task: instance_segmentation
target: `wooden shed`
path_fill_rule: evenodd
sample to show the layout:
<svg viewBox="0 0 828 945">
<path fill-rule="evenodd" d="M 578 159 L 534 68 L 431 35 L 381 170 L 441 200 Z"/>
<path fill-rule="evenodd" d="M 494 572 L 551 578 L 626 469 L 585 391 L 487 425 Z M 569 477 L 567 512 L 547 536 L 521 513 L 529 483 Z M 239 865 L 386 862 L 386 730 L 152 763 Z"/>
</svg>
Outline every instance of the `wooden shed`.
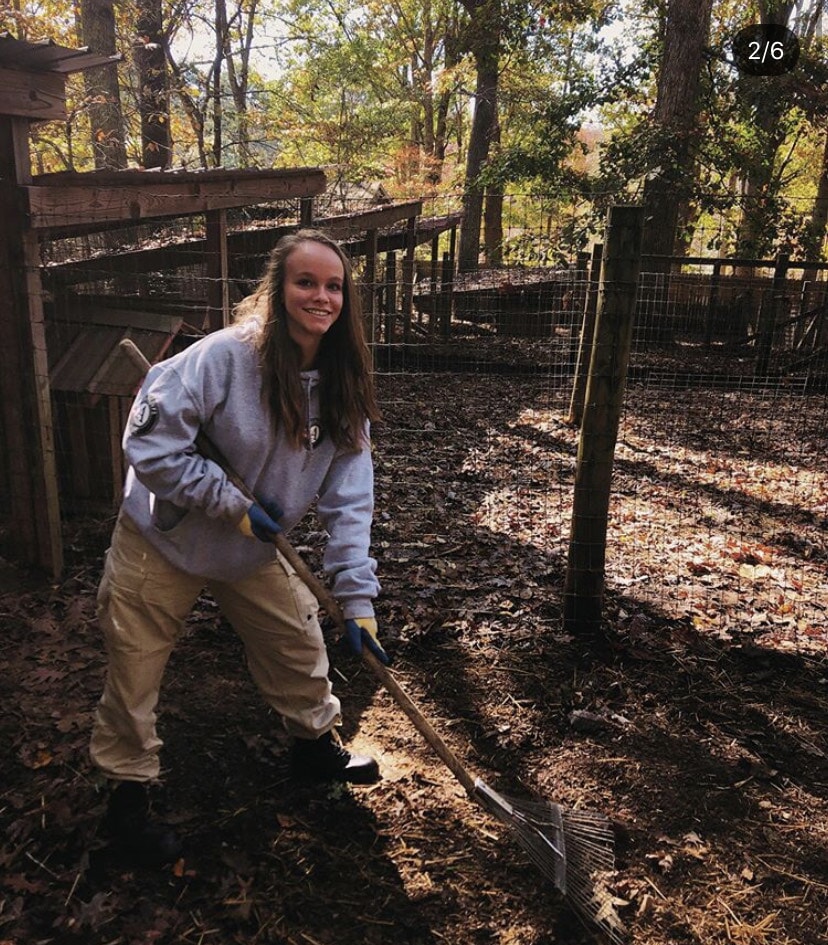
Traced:
<svg viewBox="0 0 828 945">
<path fill-rule="evenodd" d="M 104 400 L 130 393 L 137 379 L 118 353 L 117 342 L 130 330 L 152 359 L 170 343 L 176 329 L 174 320 L 146 324 L 142 328 L 117 322 L 125 317 L 115 306 L 96 314 L 94 322 L 81 310 L 76 324 L 50 324 L 42 278 L 40 244 L 44 238 L 97 231 L 115 226 L 192 214 L 203 214 L 207 222 L 205 258 L 211 278 L 207 314 L 210 327 L 218 327 L 229 317 L 225 209 L 287 197 L 308 198 L 325 190 L 325 174 L 317 168 L 264 171 L 151 172 L 139 171 L 74 173 L 32 176 L 28 125 L 34 121 L 66 119 L 66 78 L 68 74 L 109 63 L 116 59 L 48 42 L 30 43 L 2 35 L 0 43 L 0 197 L 4 223 L 0 231 L 0 347 L 4 364 L 0 376 L 0 466 L 0 486 L 8 498 L 8 513 L 17 557 L 59 575 L 62 569 L 61 478 L 82 488 L 85 473 L 77 461 L 68 475 L 57 468 L 54 388 L 64 396 L 72 438 L 80 442 L 88 432 L 83 410 L 104 410 L 114 420 L 116 407 Z M 112 422 L 109 429 L 110 440 L 121 433 Z M 67 406 L 75 394 L 77 406 Z"/>
</svg>

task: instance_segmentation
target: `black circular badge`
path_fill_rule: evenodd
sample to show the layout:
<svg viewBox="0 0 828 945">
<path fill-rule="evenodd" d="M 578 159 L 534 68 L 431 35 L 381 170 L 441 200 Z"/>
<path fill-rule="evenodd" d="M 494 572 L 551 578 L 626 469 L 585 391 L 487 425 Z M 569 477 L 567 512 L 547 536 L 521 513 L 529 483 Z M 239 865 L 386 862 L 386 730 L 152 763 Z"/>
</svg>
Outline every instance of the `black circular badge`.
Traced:
<svg viewBox="0 0 828 945">
<path fill-rule="evenodd" d="M 793 32 L 784 26 L 773 24 L 758 24 L 741 29 L 735 36 L 731 44 L 733 59 L 740 72 L 755 76 L 778 76 L 793 70 L 798 61 L 800 53 L 799 40 Z"/>
<path fill-rule="evenodd" d="M 134 435 L 142 435 L 148 433 L 154 426 L 158 419 L 159 413 L 158 407 L 152 399 L 147 399 L 138 404 L 134 410 L 131 421 L 130 432 Z"/>
</svg>

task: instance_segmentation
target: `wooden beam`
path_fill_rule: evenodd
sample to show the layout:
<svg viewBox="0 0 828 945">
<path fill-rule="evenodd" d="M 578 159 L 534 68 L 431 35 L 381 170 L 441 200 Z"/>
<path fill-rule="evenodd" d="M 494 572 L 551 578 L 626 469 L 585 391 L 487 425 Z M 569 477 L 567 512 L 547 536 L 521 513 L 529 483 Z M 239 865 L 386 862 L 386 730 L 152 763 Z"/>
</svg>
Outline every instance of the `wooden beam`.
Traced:
<svg viewBox="0 0 828 945">
<path fill-rule="evenodd" d="M 320 218 L 315 221 L 314 226 L 324 230 L 339 239 L 390 226 L 400 221 L 419 216 L 422 212 L 422 201 L 409 201 L 350 214 Z"/>
<path fill-rule="evenodd" d="M 0 114 L 4 115 L 27 118 L 34 121 L 67 120 L 65 87 L 66 77 L 52 72 L 34 72 L 0 67 Z"/>
<path fill-rule="evenodd" d="M 175 172 L 128 172 L 87 175 L 43 175 L 23 189 L 30 226 L 34 229 L 58 235 L 79 226 L 117 222 L 128 223 L 174 216 L 181 216 L 284 199 L 314 195 L 324 191 L 326 184 L 324 172 L 316 167 L 275 172 L 226 172 L 216 178 L 216 172 L 205 172 L 201 175 Z"/>
<path fill-rule="evenodd" d="M 0 373 L 0 400 L 8 453 L 12 527 L 20 557 L 59 576 L 63 566 L 63 555 L 58 484 L 40 273 L 40 255 L 37 235 L 27 229 L 19 207 L 17 182 L 24 183 L 31 178 L 28 150 L 28 123 L 24 118 L 0 117 L 0 140 L 11 142 L 17 165 L 12 179 L 0 182 L 0 212 L 3 222 L 0 232 L 0 349 L 3 353 L 3 369 Z"/>
<path fill-rule="evenodd" d="M 430 242 L 435 234 L 450 230 L 453 237 L 456 224 L 462 220 L 462 211 L 450 217 L 430 218 L 418 218 L 414 239 L 417 246 Z M 379 253 L 383 253 L 399 251 L 407 251 L 411 236 L 407 228 L 379 235 L 377 247 Z M 344 248 L 353 256 L 364 256 L 366 251 L 365 240 L 356 239 L 348 241 Z M 452 251 L 452 259 L 455 257 Z"/>
</svg>

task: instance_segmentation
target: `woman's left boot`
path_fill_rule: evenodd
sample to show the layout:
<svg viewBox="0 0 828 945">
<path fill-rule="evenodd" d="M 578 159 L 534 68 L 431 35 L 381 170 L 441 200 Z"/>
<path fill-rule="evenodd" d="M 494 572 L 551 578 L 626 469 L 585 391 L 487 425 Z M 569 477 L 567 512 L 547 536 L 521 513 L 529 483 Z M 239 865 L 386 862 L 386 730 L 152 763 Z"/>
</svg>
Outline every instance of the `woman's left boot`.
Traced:
<svg viewBox="0 0 828 945">
<path fill-rule="evenodd" d="M 159 866 L 175 861 L 180 855 L 183 846 L 174 831 L 168 826 L 151 819 L 148 793 L 145 783 L 132 781 L 122 781 L 113 786 L 108 801 L 105 825 L 120 850 L 130 859 L 142 866 Z"/>
</svg>

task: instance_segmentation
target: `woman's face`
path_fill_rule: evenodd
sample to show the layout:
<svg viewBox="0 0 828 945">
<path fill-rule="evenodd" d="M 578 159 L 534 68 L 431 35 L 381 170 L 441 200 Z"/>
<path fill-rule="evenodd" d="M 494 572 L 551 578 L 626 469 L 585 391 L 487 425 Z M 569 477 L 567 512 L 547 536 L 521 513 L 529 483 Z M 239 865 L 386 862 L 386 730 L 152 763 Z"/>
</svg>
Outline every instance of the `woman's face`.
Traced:
<svg viewBox="0 0 828 945">
<path fill-rule="evenodd" d="M 320 243 L 308 241 L 298 244 L 285 260 L 283 299 L 288 321 L 288 331 L 291 337 L 301 348 L 307 359 L 316 353 L 323 337 L 340 316 L 344 299 L 344 269 L 341 259 L 333 249 Z"/>
</svg>

